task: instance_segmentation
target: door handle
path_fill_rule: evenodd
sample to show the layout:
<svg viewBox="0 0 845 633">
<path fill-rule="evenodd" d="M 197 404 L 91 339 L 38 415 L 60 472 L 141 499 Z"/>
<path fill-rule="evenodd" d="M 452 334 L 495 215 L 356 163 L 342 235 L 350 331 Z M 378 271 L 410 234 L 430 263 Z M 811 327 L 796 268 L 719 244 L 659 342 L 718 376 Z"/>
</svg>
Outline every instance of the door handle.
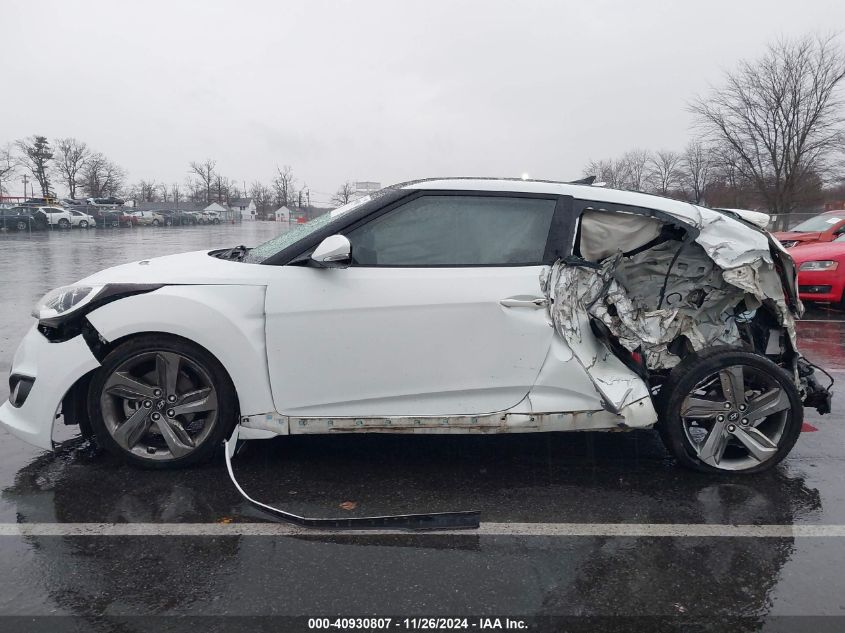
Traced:
<svg viewBox="0 0 845 633">
<path fill-rule="evenodd" d="M 500 305 L 509 308 L 522 308 L 539 309 L 544 307 L 548 304 L 548 300 L 543 297 L 519 296 L 515 296 L 500 300 Z"/>
</svg>

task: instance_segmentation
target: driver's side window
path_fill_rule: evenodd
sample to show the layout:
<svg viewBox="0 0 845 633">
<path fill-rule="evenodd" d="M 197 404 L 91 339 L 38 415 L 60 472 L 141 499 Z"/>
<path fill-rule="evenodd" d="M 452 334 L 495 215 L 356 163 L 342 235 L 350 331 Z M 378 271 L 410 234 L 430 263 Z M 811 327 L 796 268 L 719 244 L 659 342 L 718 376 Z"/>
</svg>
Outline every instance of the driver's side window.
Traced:
<svg viewBox="0 0 845 633">
<path fill-rule="evenodd" d="M 423 195 L 347 233 L 352 246 L 353 266 L 480 266 L 537 265 L 542 263 L 556 202 L 554 199 L 463 195 Z"/>
</svg>

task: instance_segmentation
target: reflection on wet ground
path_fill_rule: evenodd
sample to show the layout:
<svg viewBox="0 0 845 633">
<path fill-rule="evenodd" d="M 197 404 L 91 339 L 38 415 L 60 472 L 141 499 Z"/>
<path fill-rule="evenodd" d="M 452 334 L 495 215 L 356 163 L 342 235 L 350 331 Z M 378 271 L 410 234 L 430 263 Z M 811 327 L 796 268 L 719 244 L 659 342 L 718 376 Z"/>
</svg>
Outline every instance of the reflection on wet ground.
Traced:
<svg viewBox="0 0 845 633">
<path fill-rule="evenodd" d="M 455 614 L 683 616 L 702 619 L 718 630 L 725 617 L 744 617 L 745 630 L 766 630 L 774 615 L 845 615 L 840 571 L 845 560 L 842 539 L 483 536 L 469 534 L 454 536 L 433 535 L 233 537 L 0 537 L 0 615 L 81 615 L 81 630 L 145 630 L 138 624 L 107 625 L 88 618 L 106 614 L 278 615 Z M 711 477 L 675 468 L 653 432 L 490 436 L 336 436 L 291 437 L 252 443 L 234 460 L 239 479 L 254 497 L 299 513 L 319 516 L 478 509 L 486 522 L 569 523 L 845 524 L 845 433 L 841 430 L 845 393 L 839 388 L 832 416 L 807 415 L 816 431 L 803 433 L 792 456 L 771 473 L 750 477 Z M 4 434 L 0 436 L 0 523 L 107 522 L 186 523 L 262 521 L 266 518 L 247 506 L 231 486 L 220 459 L 200 468 L 176 472 L 142 472 L 92 452 L 79 440 L 68 440 L 55 455 L 36 451 Z M 0 235 L 0 265 L 18 275 L 19 283 L 4 286 L 6 301 L 0 305 L 0 373 L 6 373 L 14 346 L 29 324 L 28 307 L 43 291 L 121 261 L 190 249 L 260 242 L 279 230 L 272 224 L 60 234 L 21 239 Z M 843 315 L 823 307 L 811 309 L 799 329 L 799 341 L 811 360 L 842 376 Z M 789 630 L 813 630 L 818 624 L 797 620 Z M 339 508 L 347 500 L 356 503 L 353 511 Z"/>
</svg>

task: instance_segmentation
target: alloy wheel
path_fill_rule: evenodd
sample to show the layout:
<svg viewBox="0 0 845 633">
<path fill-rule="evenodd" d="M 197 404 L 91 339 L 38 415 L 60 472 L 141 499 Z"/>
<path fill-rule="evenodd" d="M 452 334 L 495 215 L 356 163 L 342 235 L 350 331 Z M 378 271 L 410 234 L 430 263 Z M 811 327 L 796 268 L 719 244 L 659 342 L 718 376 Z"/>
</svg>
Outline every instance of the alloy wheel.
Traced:
<svg viewBox="0 0 845 633">
<path fill-rule="evenodd" d="M 105 380 L 100 398 L 102 417 L 107 431 L 122 449 L 145 459 L 160 460 L 172 460 L 189 455 L 205 441 L 215 426 L 218 415 L 218 403 L 217 394 L 209 372 L 193 359 L 178 353 L 169 351 L 141 352 L 120 363 Z"/>
<path fill-rule="evenodd" d="M 700 461 L 718 469 L 738 471 L 752 468 L 773 458 L 777 453 L 791 414 L 790 397 L 780 384 L 768 373 L 747 365 L 733 365 L 716 371 L 697 383 L 685 399 L 680 410 L 683 431 Z"/>
</svg>

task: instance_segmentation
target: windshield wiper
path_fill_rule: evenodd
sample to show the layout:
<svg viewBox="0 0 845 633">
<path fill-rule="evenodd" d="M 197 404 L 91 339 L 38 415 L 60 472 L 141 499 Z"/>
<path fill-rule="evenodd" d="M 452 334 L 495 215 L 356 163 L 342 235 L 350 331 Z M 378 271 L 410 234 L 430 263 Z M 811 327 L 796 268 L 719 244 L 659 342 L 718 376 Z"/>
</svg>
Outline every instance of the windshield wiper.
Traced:
<svg viewBox="0 0 845 633">
<path fill-rule="evenodd" d="M 233 261 L 243 261 L 244 258 L 251 249 L 243 245 L 239 245 L 228 249 L 213 252 L 211 255 L 217 258 L 230 260 Z"/>
</svg>

